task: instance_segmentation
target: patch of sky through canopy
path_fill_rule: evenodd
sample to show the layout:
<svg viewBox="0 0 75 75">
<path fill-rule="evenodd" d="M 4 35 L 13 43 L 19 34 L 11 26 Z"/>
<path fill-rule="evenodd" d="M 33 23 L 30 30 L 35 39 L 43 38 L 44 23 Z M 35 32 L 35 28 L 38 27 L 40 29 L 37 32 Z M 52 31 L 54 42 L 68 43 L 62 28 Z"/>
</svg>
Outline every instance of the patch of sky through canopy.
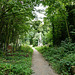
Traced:
<svg viewBox="0 0 75 75">
<path fill-rule="evenodd" d="M 44 7 L 41 3 L 39 6 L 35 6 L 34 9 L 34 11 L 32 12 L 35 17 L 36 18 L 32 21 L 36 21 L 39 20 L 43 23 L 43 18 L 46 17 L 45 12 L 45 11 L 47 7 L 48 6 Z"/>
</svg>

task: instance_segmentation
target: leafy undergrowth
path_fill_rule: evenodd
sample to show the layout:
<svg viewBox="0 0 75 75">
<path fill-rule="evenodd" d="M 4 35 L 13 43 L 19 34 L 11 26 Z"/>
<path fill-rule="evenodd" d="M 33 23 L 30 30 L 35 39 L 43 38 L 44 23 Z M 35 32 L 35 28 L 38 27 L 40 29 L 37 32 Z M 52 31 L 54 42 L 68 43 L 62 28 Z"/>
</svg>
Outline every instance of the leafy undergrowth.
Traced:
<svg viewBox="0 0 75 75">
<path fill-rule="evenodd" d="M 6 56 L 1 56 L 0 59 L 0 75 L 31 75 L 32 73 L 31 66 L 32 64 L 31 63 L 33 50 L 28 46 L 24 46 L 26 47 L 21 47 L 21 50 L 19 50 L 15 52 L 10 56 L 4 57 Z"/>
<path fill-rule="evenodd" d="M 73 69 L 70 67 L 75 66 L 75 43 L 71 43 L 67 42 L 69 43 L 63 42 L 62 42 L 60 47 L 50 47 L 44 46 L 35 48 L 40 52 L 41 52 L 47 61 L 49 61 L 50 64 L 48 64 L 52 66 L 52 68 L 54 68 L 57 73 L 61 75 L 74 75 L 75 74 L 75 70 L 71 70 Z M 75 69 L 75 68 L 74 67 L 74 69 Z M 74 71 L 74 72 L 73 73 L 73 71 Z"/>
</svg>

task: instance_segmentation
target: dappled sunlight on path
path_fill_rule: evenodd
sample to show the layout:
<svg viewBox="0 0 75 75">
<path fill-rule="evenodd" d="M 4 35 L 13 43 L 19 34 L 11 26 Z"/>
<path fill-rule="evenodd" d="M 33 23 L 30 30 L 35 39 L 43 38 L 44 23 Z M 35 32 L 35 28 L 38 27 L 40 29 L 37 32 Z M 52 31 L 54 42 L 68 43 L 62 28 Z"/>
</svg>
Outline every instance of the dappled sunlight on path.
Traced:
<svg viewBox="0 0 75 75">
<path fill-rule="evenodd" d="M 41 54 L 34 48 L 31 48 L 34 50 L 32 60 L 32 69 L 34 73 L 31 75 L 58 75 L 54 73 L 54 72 L 49 65 L 47 61 L 45 61 L 45 60 Z"/>
</svg>

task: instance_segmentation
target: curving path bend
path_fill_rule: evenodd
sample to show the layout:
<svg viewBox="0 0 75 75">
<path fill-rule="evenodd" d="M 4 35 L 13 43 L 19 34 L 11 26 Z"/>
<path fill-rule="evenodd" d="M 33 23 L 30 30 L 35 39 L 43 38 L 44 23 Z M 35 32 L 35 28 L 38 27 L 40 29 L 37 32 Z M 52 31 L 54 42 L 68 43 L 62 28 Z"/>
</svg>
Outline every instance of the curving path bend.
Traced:
<svg viewBox="0 0 75 75">
<path fill-rule="evenodd" d="M 57 74 L 52 70 L 51 66 L 49 66 L 48 62 L 44 59 L 42 55 L 34 48 L 33 47 L 34 53 L 33 51 L 32 62 L 32 69 L 34 73 L 31 75 L 59 75 Z"/>
</svg>

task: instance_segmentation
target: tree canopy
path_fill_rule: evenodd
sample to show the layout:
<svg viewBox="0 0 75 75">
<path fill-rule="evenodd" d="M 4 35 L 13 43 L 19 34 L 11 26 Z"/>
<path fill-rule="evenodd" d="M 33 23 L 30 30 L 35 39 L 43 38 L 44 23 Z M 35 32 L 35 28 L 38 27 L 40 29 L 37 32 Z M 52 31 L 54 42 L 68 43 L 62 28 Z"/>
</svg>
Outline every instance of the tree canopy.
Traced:
<svg viewBox="0 0 75 75">
<path fill-rule="evenodd" d="M 69 38 L 69 42 L 71 38 L 72 39 L 74 43 L 75 41 L 75 20 L 74 22 L 75 18 L 75 1 L 73 0 L 0 0 L 0 48 L 6 51 L 7 51 L 7 48 L 9 44 L 12 44 L 14 49 L 15 45 L 17 49 L 19 45 L 19 42 L 23 42 L 23 43 L 27 40 L 29 40 L 31 45 L 32 44 L 33 44 L 34 39 L 36 34 L 40 33 L 41 31 L 42 35 L 43 42 L 44 44 L 51 43 L 53 45 L 60 45 L 61 41 L 67 39 L 65 38 Z M 45 11 L 46 13 L 45 14 L 46 16 L 43 21 L 44 23 L 43 25 L 42 22 L 37 20 L 38 21 L 33 21 L 33 19 L 37 16 L 31 11 L 35 11 L 34 8 L 35 6 L 39 6 L 40 4 L 41 3 L 43 4 L 41 5 L 48 6 L 48 7 Z M 43 11 L 39 10 L 37 12 L 41 13 Z"/>
</svg>

